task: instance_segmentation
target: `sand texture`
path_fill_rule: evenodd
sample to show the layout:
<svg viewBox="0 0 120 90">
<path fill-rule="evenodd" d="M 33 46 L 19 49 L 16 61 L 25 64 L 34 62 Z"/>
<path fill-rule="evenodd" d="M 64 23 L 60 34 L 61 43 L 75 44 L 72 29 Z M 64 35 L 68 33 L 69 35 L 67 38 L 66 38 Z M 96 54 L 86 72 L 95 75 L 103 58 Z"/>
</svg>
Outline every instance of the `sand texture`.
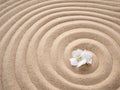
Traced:
<svg viewBox="0 0 120 90">
<path fill-rule="evenodd" d="M 0 0 L 0 90 L 120 90 L 120 0 Z M 72 51 L 78 49 L 85 49 L 91 51 L 93 54 L 93 61 L 92 65 L 85 65 L 79 68 L 71 66 L 69 60 L 71 56 Z"/>
</svg>

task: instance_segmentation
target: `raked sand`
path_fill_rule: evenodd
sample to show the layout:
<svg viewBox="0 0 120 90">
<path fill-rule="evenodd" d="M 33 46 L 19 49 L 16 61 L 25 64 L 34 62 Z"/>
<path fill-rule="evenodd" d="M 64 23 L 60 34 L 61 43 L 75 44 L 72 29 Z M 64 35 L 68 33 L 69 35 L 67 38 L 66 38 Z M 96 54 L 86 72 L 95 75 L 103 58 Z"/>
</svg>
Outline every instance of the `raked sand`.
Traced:
<svg viewBox="0 0 120 90">
<path fill-rule="evenodd" d="M 0 90 L 120 90 L 120 0 L 47 0 L 0 0 Z M 93 54 L 93 61 L 92 65 L 85 65 L 79 68 L 71 66 L 69 60 L 71 56 L 72 51 L 78 49 L 85 49 L 91 51 Z"/>
</svg>

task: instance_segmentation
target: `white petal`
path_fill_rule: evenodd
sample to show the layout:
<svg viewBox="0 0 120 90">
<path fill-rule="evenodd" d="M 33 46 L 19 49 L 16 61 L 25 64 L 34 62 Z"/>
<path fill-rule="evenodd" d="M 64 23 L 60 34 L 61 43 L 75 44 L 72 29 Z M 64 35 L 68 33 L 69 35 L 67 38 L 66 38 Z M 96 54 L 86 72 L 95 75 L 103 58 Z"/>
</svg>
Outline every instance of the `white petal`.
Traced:
<svg viewBox="0 0 120 90">
<path fill-rule="evenodd" d="M 88 59 L 90 60 L 87 60 L 87 64 L 92 64 L 92 59 Z"/>
<path fill-rule="evenodd" d="M 84 51 L 80 49 L 75 50 L 79 53 L 82 53 Z"/>
<path fill-rule="evenodd" d="M 86 59 L 82 59 L 84 60 L 79 61 L 77 67 L 79 67 L 85 64 L 86 64 L 87 60 L 86 62 Z"/>
<path fill-rule="evenodd" d="M 71 58 L 70 61 L 71 65 L 76 66 L 78 63 L 76 59 L 77 58 Z"/>
<path fill-rule="evenodd" d="M 74 51 L 73 50 L 72 55 L 74 58 L 80 55 L 82 54 L 80 53 L 84 52 L 80 49 L 78 49 Z"/>
<path fill-rule="evenodd" d="M 93 56 L 91 52 L 87 51 L 90 56 L 92 57 Z"/>
<path fill-rule="evenodd" d="M 92 58 L 92 55 L 89 51 L 85 50 L 84 50 L 81 55 L 83 59 L 87 59 L 88 60 Z"/>
</svg>

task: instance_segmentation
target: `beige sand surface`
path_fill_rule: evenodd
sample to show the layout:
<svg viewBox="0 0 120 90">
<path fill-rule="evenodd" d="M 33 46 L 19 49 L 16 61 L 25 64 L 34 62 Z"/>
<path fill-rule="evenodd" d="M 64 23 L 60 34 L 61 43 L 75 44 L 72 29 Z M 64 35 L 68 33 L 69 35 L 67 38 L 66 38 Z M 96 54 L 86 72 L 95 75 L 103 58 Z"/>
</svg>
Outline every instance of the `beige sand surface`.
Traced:
<svg viewBox="0 0 120 90">
<path fill-rule="evenodd" d="M 0 90 L 120 90 L 120 0 L 47 0 L 0 0 Z M 71 52 L 77 48 L 90 50 L 94 54 L 93 59 L 93 65 L 85 65 L 80 68 L 72 67 L 70 64 L 69 59 L 71 56 Z"/>
</svg>

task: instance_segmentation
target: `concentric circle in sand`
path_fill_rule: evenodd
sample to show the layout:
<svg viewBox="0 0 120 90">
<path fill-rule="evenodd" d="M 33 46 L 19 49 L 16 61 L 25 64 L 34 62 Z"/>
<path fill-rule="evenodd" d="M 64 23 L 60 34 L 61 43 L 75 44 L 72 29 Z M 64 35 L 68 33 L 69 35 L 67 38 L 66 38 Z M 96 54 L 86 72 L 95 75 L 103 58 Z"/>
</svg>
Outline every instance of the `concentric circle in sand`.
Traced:
<svg viewBox="0 0 120 90">
<path fill-rule="evenodd" d="M 120 90 L 120 68 L 119 70 L 120 64 L 120 2 L 116 0 L 110 0 L 112 1 L 104 0 L 44 0 L 40 0 L 42 1 L 36 0 L 12 0 L 6 1 L 2 0 L 0 7 L 0 90 Z M 78 48 L 83 49 L 87 49 L 93 53 L 93 64 L 90 66 L 86 65 L 80 68 L 76 68 L 71 66 L 69 60 L 71 56 L 72 51 L 78 49 Z"/>
</svg>

